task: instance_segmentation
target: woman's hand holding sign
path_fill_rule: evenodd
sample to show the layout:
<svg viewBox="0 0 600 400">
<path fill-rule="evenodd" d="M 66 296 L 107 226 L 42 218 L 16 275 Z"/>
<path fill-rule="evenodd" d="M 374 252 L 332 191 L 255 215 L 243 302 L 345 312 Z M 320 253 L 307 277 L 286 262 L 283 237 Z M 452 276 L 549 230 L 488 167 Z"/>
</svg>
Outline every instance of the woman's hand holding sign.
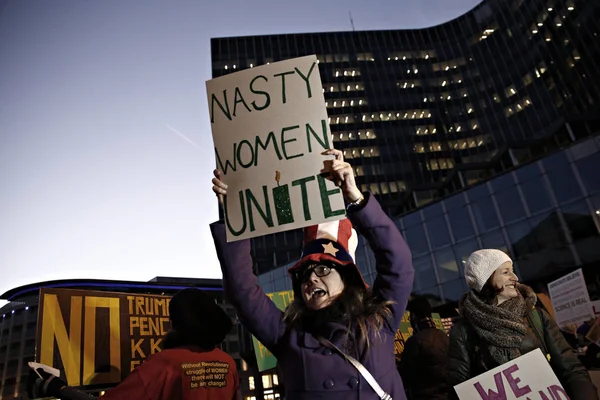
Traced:
<svg viewBox="0 0 600 400">
<path fill-rule="evenodd" d="M 344 161 L 343 152 L 335 149 L 329 149 L 321 154 L 326 155 L 334 156 L 334 160 L 326 160 L 324 163 L 324 168 L 321 172 L 324 177 L 334 182 L 334 184 L 340 188 L 346 201 L 350 203 L 355 203 L 360 201 L 363 197 L 361 192 L 357 187 L 352 167 L 349 163 Z M 223 199 L 227 194 L 227 190 L 228 186 L 221 179 L 221 171 L 215 168 L 212 181 L 213 185 L 212 190 L 217 195 L 220 204 L 223 204 Z"/>
<path fill-rule="evenodd" d="M 321 172 L 325 174 L 330 174 L 327 178 L 333 181 L 335 185 L 341 189 L 345 200 L 351 203 L 354 203 L 358 201 L 363 197 L 361 192 L 357 187 L 352 167 L 349 163 L 344 161 L 343 152 L 335 149 L 329 149 L 322 154 L 327 155 L 333 155 L 334 159 L 325 162 L 325 167 Z"/>
</svg>

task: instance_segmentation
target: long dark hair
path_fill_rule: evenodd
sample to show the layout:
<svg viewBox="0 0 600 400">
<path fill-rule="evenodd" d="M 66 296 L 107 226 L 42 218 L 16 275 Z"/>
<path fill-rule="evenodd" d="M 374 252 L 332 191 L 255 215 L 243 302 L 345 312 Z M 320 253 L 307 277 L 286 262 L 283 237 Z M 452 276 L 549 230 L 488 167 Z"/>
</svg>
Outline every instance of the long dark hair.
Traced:
<svg viewBox="0 0 600 400">
<path fill-rule="evenodd" d="M 321 310 L 312 310 L 307 307 L 302 296 L 298 295 L 300 290 L 296 290 L 294 299 L 285 310 L 283 319 L 287 326 L 318 333 L 322 326 L 313 323 L 316 319 L 325 322 L 333 321 L 343 323 L 351 330 L 356 325 L 358 342 L 367 349 L 371 346 L 371 340 L 368 335 L 371 331 L 373 338 L 379 339 L 381 335 L 381 330 L 386 322 L 390 321 L 392 317 L 391 306 L 394 301 L 384 301 L 374 296 L 371 290 L 367 290 L 362 283 L 358 283 L 352 277 L 337 268 L 345 284 L 342 292 L 329 306 Z"/>
<path fill-rule="evenodd" d="M 487 281 L 479 292 L 475 291 L 475 292 L 482 301 L 490 305 L 494 305 L 497 297 L 500 293 L 504 291 L 504 287 L 497 287 L 492 283 L 495 272 L 494 272 Z"/>
</svg>

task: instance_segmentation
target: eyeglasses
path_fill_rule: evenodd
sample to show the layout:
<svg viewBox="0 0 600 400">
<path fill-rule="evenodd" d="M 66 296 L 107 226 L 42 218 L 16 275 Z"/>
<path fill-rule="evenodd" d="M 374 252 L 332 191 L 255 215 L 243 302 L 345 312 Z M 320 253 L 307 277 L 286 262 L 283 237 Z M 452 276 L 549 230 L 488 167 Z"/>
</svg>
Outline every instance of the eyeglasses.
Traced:
<svg viewBox="0 0 600 400">
<path fill-rule="evenodd" d="M 317 277 L 322 277 L 326 276 L 330 274 L 333 267 L 324 265 L 318 265 L 314 266 L 310 266 L 302 271 L 295 272 L 295 277 L 300 283 L 304 283 L 309 279 L 313 272 L 314 272 Z"/>
</svg>

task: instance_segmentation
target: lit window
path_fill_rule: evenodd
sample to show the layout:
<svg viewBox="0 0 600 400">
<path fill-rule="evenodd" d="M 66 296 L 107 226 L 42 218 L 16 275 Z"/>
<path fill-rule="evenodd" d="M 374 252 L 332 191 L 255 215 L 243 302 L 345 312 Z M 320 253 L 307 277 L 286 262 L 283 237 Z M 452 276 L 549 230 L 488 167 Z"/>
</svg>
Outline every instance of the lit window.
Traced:
<svg viewBox="0 0 600 400">
<path fill-rule="evenodd" d="M 425 59 L 428 59 L 429 57 L 428 53 L 425 57 Z"/>
<path fill-rule="evenodd" d="M 537 24 L 538 27 L 542 27 L 543 26 L 543 22 L 542 24 L 541 22 Z"/>
<path fill-rule="evenodd" d="M 254 378 L 253 376 L 249 376 L 248 379 L 249 389 L 251 390 L 255 390 L 255 383 Z"/>
<path fill-rule="evenodd" d="M 418 73 L 418 69 L 414 69 L 414 73 L 417 74 Z"/>
<path fill-rule="evenodd" d="M 228 67 L 226 64 L 224 68 L 226 71 L 228 68 Z"/>
<path fill-rule="evenodd" d="M 572 6 L 570 6 L 566 8 L 570 11 L 573 11 L 574 9 L 574 7 Z"/>
<path fill-rule="evenodd" d="M 350 102 L 350 106 L 353 106 L 354 104 L 354 100 L 351 100 Z"/>
<path fill-rule="evenodd" d="M 477 123 L 476 125 L 475 123 L 472 127 L 473 130 L 477 129 L 478 127 Z"/>
<path fill-rule="evenodd" d="M 445 67 L 445 71 L 447 71 L 451 68 L 448 66 L 447 66 Z"/>
<path fill-rule="evenodd" d="M 362 99 L 360 100 L 359 101 L 359 105 L 362 105 L 363 101 Z"/>
<path fill-rule="evenodd" d="M 335 100 L 333 103 L 333 107 L 336 107 L 337 103 Z"/>
<path fill-rule="evenodd" d="M 427 98 L 424 98 L 423 101 L 426 102 L 427 102 Z"/>
<path fill-rule="evenodd" d="M 345 101 L 346 100 L 342 101 L 341 107 L 344 107 L 345 105 Z"/>
<path fill-rule="evenodd" d="M 262 378 L 263 387 L 266 389 L 272 388 L 272 380 L 270 375 L 263 375 Z"/>
<path fill-rule="evenodd" d="M 539 32 L 537 31 L 539 30 L 536 29 L 532 30 L 533 35 L 534 34 L 537 34 Z"/>
<path fill-rule="evenodd" d="M 236 65 L 234 63 L 233 68 L 234 69 L 236 69 Z"/>
<path fill-rule="evenodd" d="M 351 89 L 351 87 L 349 84 L 346 89 L 348 91 L 352 90 Z"/>
<path fill-rule="evenodd" d="M 345 123 L 349 122 L 348 121 L 348 118 L 350 117 L 346 116 L 345 119 Z"/>
<path fill-rule="evenodd" d="M 334 87 L 332 85 L 330 88 L 330 92 L 333 92 L 334 91 Z"/>
<path fill-rule="evenodd" d="M 366 117 L 366 115 L 363 115 L 362 117 L 362 121 L 365 121 Z"/>
<path fill-rule="evenodd" d="M 253 68 L 253 63 L 250 63 L 250 68 Z"/>
<path fill-rule="evenodd" d="M 446 86 L 447 82 L 445 79 L 442 83 L 442 87 Z"/>
<path fill-rule="evenodd" d="M 339 71 L 336 71 L 335 76 L 338 77 L 339 75 Z"/>
<path fill-rule="evenodd" d="M 369 137 L 370 136 L 370 132 L 368 130 L 366 133 L 366 137 Z"/>
<path fill-rule="evenodd" d="M 447 100 L 451 100 L 451 95 L 448 95 L 447 98 Z"/>
</svg>

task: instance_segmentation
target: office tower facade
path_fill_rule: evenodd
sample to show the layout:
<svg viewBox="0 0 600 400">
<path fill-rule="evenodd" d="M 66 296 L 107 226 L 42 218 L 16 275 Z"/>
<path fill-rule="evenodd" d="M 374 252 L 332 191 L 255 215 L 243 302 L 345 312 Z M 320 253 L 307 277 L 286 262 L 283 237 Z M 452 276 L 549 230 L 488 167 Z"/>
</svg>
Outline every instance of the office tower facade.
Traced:
<svg viewBox="0 0 600 400">
<path fill-rule="evenodd" d="M 540 157 L 558 147 L 567 145 L 594 134 L 595 124 L 587 123 L 597 115 L 600 98 L 600 74 L 593 61 L 600 55 L 597 21 L 600 13 L 599 2 L 566 0 L 486 0 L 461 17 L 436 27 L 409 30 L 309 33 L 211 39 L 213 77 L 281 60 L 312 54 L 317 54 L 335 147 L 343 150 L 346 158 L 353 166 L 361 189 L 373 192 L 391 216 L 401 216 Z M 301 250 L 301 232 L 292 231 L 254 239 L 252 245 L 258 272 L 264 273 L 298 258 Z M 573 127 L 583 121 L 580 130 Z"/>
</svg>

